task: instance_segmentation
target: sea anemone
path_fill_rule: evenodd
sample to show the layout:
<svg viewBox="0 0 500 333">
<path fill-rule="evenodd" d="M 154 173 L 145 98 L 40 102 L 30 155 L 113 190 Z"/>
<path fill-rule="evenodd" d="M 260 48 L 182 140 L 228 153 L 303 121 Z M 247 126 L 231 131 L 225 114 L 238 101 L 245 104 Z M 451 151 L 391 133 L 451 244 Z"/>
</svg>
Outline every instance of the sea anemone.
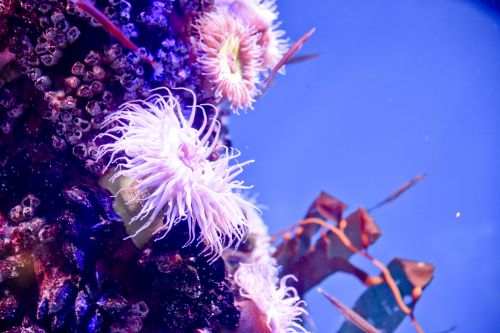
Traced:
<svg viewBox="0 0 500 333">
<path fill-rule="evenodd" d="M 249 240 L 253 241 L 253 247 L 250 254 L 249 260 L 253 262 L 258 261 L 262 262 L 267 261 L 276 266 L 276 259 L 272 255 L 276 249 L 272 246 L 272 239 L 268 231 L 268 227 L 261 218 L 260 211 L 254 208 L 258 206 L 252 201 L 255 207 L 241 207 L 248 221 L 248 226 Z"/>
<path fill-rule="evenodd" d="M 300 324 L 300 316 L 308 313 L 303 307 L 306 303 L 300 299 L 295 288 L 287 285 L 287 280 L 292 279 L 297 280 L 293 275 L 287 275 L 279 279 L 277 266 L 265 260 L 249 263 L 241 263 L 234 275 L 234 280 L 239 287 L 241 296 L 252 300 L 263 314 L 267 317 L 267 325 L 272 333 L 307 332 L 305 328 Z"/>
<path fill-rule="evenodd" d="M 14 2 L 13 0 L 0 0 L 0 15 L 7 15 L 11 12 Z"/>
<path fill-rule="evenodd" d="M 307 313 L 303 307 L 306 303 L 300 299 L 295 288 L 287 285 L 289 279 L 297 280 L 294 275 L 287 275 L 280 279 L 278 277 L 278 270 L 276 260 L 272 255 L 275 250 L 272 245 L 271 238 L 268 233 L 268 228 L 262 220 L 258 211 L 252 207 L 244 207 L 243 210 L 248 220 L 248 224 L 249 238 L 254 240 L 254 245 L 252 249 L 247 263 L 240 263 L 234 275 L 234 281 L 240 288 L 240 293 L 242 297 L 249 299 L 254 303 L 265 318 L 270 332 L 274 333 L 297 332 L 295 331 L 307 332 L 300 324 L 300 316 Z"/>
<path fill-rule="evenodd" d="M 251 108 L 259 91 L 257 86 L 262 69 L 262 60 L 263 50 L 258 44 L 259 35 L 256 30 L 223 11 L 207 12 L 197 21 L 196 28 L 199 36 L 198 47 L 201 54 L 199 61 L 202 71 L 208 78 L 215 91 L 215 97 L 221 101 L 226 99 L 233 111 Z"/>
<path fill-rule="evenodd" d="M 159 214 L 164 214 L 163 226 L 157 231 L 163 231 L 165 235 L 173 226 L 182 221 L 187 222 L 189 230 L 189 239 L 186 245 L 191 244 L 195 238 L 196 225 L 199 227 L 198 243 L 206 243 L 203 252 L 215 260 L 229 244 L 239 244 L 246 236 L 247 220 L 240 207 L 251 206 L 238 192 L 249 187 L 243 185 L 243 182 L 234 180 L 251 161 L 229 165 L 239 156 L 239 152 L 226 148 L 226 153 L 215 160 L 208 160 L 218 142 L 218 136 L 220 125 L 216 115 L 210 120 L 203 106 L 196 104 L 196 96 L 191 90 L 182 88 L 176 90 L 192 94 L 193 104 L 188 107 L 189 116 L 183 115 L 183 106 L 167 87 L 151 90 L 151 96 L 144 100 L 138 100 L 125 103 L 115 112 L 107 116 L 103 124 L 110 128 L 97 137 L 101 140 L 108 138 L 113 142 L 100 145 L 97 156 L 100 160 L 109 155 L 107 169 L 113 164 L 117 164 L 117 171 L 110 180 L 113 181 L 122 176 L 134 180 L 130 185 L 132 189 L 123 189 L 138 193 L 133 199 L 139 201 L 142 207 L 131 223 L 141 221 L 142 225 L 135 234 L 147 229 Z M 203 120 L 200 128 L 192 128 L 197 114 L 200 112 Z"/>
<path fill-rule="evenodd" d="M 288 40 L 283 38 L 285 31 L 279 29 L 280 22 L 268 28 L 268 29 L 263 32 L 261 37 L 259 41 L 259 45 L 263 46 L 263 64 L 266 69 L 272 70 L 279 62 L 283 57 L 289 48 Z M 285 71 L 285 68 L 284 65 L 278 72 L 284 75 Z"/>
<path fill-rule="evenodd" d="M 233 16 L 239 18 L 244 22 L 254 27 L 258 31 L 266 29 L 271 26 L 278 16 L 276 9 L 275 1 L 269 0 L 214 0 L 214 6 L 218 9 L 227 12 Z"/>
<path fill-rule="evenodd" d="M 270 70 L 275 67 L 289 48 L 288 40 L 284 38 L 285 31 L 278 29 L 281 24 L 278 20 L 279 13 L 277 11 L 277 7 L 274 0 L 215 0 L 215 7 L 226 12 L 232 16 L 240 20 L 245 24 L 251 27 L 259 34 L 257 44 L 262 47 L 263 52 L 262 57 L 262 64 L 265 68 Z M 279 72 L 284 74 L 284 67 L 282 67 Z"/>
</svg>

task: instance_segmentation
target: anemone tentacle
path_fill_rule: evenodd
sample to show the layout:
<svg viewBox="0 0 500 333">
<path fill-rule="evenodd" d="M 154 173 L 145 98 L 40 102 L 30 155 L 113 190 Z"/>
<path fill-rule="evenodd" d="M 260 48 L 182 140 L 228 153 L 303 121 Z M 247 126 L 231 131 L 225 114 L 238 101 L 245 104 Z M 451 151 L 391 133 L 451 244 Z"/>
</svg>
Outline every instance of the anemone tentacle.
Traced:
<svg viewBox="0 0 500 333">
<path fill-rule="evenodd" d="M 234 180 L 252 160 L 239 163 L 235 161 L 240 155 L 238 150 L 226 148 L 226 153 L 213 161 L 207 159 L 213 152 L 217 144 L 221 125 L 217 119 L 217 113 L 210 119 L 205 109 L 208 105 L 196 105 L 196 97 L 192 91 L 184 88 L 178 90 L 192 94 L 193 104 L 186 107 L 190 112 L 187 118 L 183 112 L 183 107 L 172 91 L 166 88 L 159 88 L 151 91 L 151 95 L 146 100 L 136 100 L 125 103 L 115 112 L 107 116 L 103 124 L 107 130 L 97 137 L 113 140 L 100 146 L 97 153 L 98 160 L 109 158 L 106 169 L 116 165 L 116 172 L 111 178 L 112 183 L 122 176 L 134 180 L 126 190 L 133 190 L 137 194 L 131 199 L 140 201 L 141 209 L 132 219 L 131 223 L 143 223 L 132 237 L 148 228 L 160 214 L 164 214 L 164 224 L 157 232 L 168 233 L 173 226 L 181 222 L 188 223 L 189 235 L 186 245 L 192 244 L 195 239 L 196 225 L 201 230 L 197 239 L 198 243 L 205 243 L 204 254 L 214 259 L 220 256 L 221 252 L 231 244 L 238 244 L 246 237 L 247 221 L 241 207 L 252 206 L 239 194 L 241 190 L 249 188 L 242 181 Z M 202 112 L 202 124 L 197 128 L 193 127 L 197 112 Z"/>
<path fill-rule="evenodd" d="M 300 323 L 300 317 L 308 312 L 304 309 L 305 303 L 299 296 L 295 288 L 287 285 L 287 281 L 291 279 L 296 281 L 296 277 L 292 275 L 287 275 L 278 279 L 278 269 L 275 264 L 264 258 L 262 260 L 254 261 L 250 263 L 240 263 L 239 267 L 233 276 L 236 283 L 240 288 L 240 295 L 245 298 L 251 299 L 259 309 L 267 318 L 267 325 L 272 333 L 290 333 L 298 331 L 303 332 L 308 332 Z"/>
<path fill-rule="evenodd" d="M 247 109 L 251 108 L 259 91 L 257 87 L 263 69 L 262 64 L 263 49 L 258 45 L 259 35 L 253 27 L 246 25 L 240 20 L 222 11 L 206 13 L 198 20 L 196 26 L 199 36 L 198 47 L 201 53 L 199 61 L 202 71 L 209 79 L 216 97 L 219 101 L 228 100 L 230 107 L 236 112 L 240 109 Z"/>
</svg>

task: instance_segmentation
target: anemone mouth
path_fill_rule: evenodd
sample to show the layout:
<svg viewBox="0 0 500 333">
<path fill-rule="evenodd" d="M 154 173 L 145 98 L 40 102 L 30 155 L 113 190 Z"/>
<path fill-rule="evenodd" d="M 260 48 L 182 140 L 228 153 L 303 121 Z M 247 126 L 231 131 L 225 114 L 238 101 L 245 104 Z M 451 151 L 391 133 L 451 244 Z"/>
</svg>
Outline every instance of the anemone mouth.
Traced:
<svg viewBox="0 0 500 333">
<path fill-rule="evenodd" d="M 259 35 L 255 30 L 241 21 L 222 11 L 207 13 L 200 17 L 196 25 L 199 37 L 198 45 L 201 55 L 199 61 L 203 73 L 207 78 L 219 101 L 227 100 L 233 111 L 251 108 L 256 96 L 259 92 L 257 85 L 262 71 L 262 49 L 258 44 Z"/>
<path fill-rule="evenodd" d="M 184 107 L 168 88 L 151 90 L 151 96 L 144 100 L 138 100 L 125 103 L 115 112 L 107 116 L 103 124 L 108 129 L 96 138 L 112 141 L 99 146 L 97 157 L 100 161 L 108 158 L 106 169 L 115 165 L 118 171 L 110 178 L 111 183 L 122 176 L 132 180 L 134 197 L 130 199 L 140 202 L 140 209 L 130 222 L 141 224 L 131 238 L 148 229 L 158 216 L 163 216 L 163 225 L 157 232 L 168 233 L 175 224 L 185 221 L 189 227 L 189 238 L 186 244 L 190 244 L 195 240 L 205 246 L 203 253 L 215 260 L 225 248 L 235 243 L 239 244 L 246 236 L 247 220 L 242 211 L 242 206 L 251 205 L 240 196 L 239 191 L 247 188 L 242 181 L 235 180 L 245 165 L 254 161 L 239 163 L 234 161 L 240 155 L 237 151 L 226 149 L 226 154 L 213 161 L 208 159 L 219 143 L 220 123 L 217 119 L 218 111 L 214 106 L 215 112 L 211 116 L 207 113 L 209 105 L 197 105 L 194 93 L 187 89 L 175 89 L 191 93 L 194 104 Z M 201 127 L 194 128 L 195 119 L 201 118 Z M 186 108 L 190 113 L 186 117 Z M 199 233 L 195 230 L 198 225 Z"/>
<path fill-rule="evenodd" d="M 242 59 L 240 59 L 240 45 L 239 40 L 234 37 L 235 36 L 230 36 L 227 40 L 223 42 L 219 52 L 219 57 L 221 60 L 221 75 L 225 76 L 229 81 L 233 82 L 237 82 L 242 79 L 243 72 L 243 68 Z"/>
<path fill-rule="evenodd" d="M 281 24 L 278 20 L 279 15 L 276 4 L 274 0 L 216 0 L 214 5 L 218 8 L 252 28 L 257 36 L 257 44 L 261 47 L 263 52 L 262 57 L 262 65 L 264 69 L 271 70 L 275 67 L 289 48 L 289 43 L 288 39 L 284 38 L 285 32 L 279 29 Z M 282 74 L 286 73 L 283 66 L 279 72 Z"/>
</svg>

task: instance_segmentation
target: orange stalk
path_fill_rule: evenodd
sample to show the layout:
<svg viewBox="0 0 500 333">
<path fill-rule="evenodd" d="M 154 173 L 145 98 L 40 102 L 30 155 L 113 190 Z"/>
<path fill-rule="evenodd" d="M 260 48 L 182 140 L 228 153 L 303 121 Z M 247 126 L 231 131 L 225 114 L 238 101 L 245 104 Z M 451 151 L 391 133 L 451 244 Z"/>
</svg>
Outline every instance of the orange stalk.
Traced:
<svg viewBox="0 0 500 333">
<path fill-rule="evenodd" d="M 339 310 L 345 318 L 351 322 L 357 327 L 366 333 L 380 333 L 380 331 L 363 318 L 363 317 L 347 306 L 334 297 L 330 295 L 320 288 L 317 288 L 318 292 L 322 294 L 328 300 Z"/>
<path fill-rule="evenodd" d="M 412 311 L 404 302 L 398 287 L 386 266 L 378 260 L 370 255 L 366 252 L 354 246 L 347 236 L 345 235 L 344 231 L 333 225 L 332 225 L 321 219 L 312 217 L 313 218 L 307 218 L 293 225 L 283 232 L 277 233 L 280 234 L 284 233 L 298 226 L 313 224 L 319 225 L 326 228 L 336 235 L 346 248 L 347 248 L 353 252 L 361 255 L 369 260 L 381 271 L 385 281 L 388 285 L 394 297 L 396 302 L 402 311 L 410 317 L 415 328 L 418 333 L 423 333 L 423 330 L 416 319 Z"/>
<path fill-rule="evenodd" d="M 408 182 L 404 184 L 388 197 L 368 210 L 368 212 L 372 212 L 372 211 L 381 207 L 389 203 L 397 198 L 412 187 L 422 181 L 427 175 L 425 172 L 424 174 L 418 175 L 412 179 Z"/>
<path fill-rule="evenodd" d="M 270 81 L 281 68 L 290 61 L 295 54 L 299 51 L 307 40 L 312 36 L 316 29 L 312 28 L 291 46 L 289 50 L 285 53 L 281 59 L 266 78 L 263 83 L 263 91 L 265 91 Z"/>
</svg>

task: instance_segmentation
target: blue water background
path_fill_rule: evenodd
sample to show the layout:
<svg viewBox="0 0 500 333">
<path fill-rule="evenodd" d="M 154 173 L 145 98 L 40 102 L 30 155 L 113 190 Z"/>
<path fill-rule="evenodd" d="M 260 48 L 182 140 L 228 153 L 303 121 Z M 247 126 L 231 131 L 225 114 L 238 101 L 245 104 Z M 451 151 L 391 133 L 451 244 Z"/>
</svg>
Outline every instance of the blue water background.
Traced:
<svg viewBox="0 0 500 333">
<path fill-rule="evenodd" d="M 374 212 L 373 216 L 384 234 L 370 250 L 373 255 L 387 264 L 394 257 L 428 261 L 438 266 L 434 278 L 417 307 L 416 315 L 427 332 L 435 333 L 457 325 L 456 332 L 500 332 L 499 206 L 500 202 L 500 17 L 491 10 L 466 1 L 418 0 L 375 1 L 371 0 L 315 0 L 309 1 L 278 1 L 284 28 L 293 40 L 314 26 L 318 31 L 301 52 L 321 54 L 315 61 L 289 66 L 287 75 L 279 79 L 252 111 L 231 119 L 230 130 L 235 145 L 241 149 L 244 158 L 258 160 L 243 173 L 248 183 L 255 185 L 254 193 L 260 193 L 259 202 L 268 206 L 263 216 L 273 231 L 278 231 L 300 219 L 319 192 L 324 190 L 349 204 L 351 211 L 360 206 L 369 207 L 393 192 L 397 187 L 419 173 L 428 172 L 428 178 L 396 201 Z M 314 291 L 310 291 L 306 298 L 319 332 L 335 332 L 343 321 L 337 311 Z M 351 306 L 365 289 L 356 279 L 344 274 L 337 274 L 323 283 L 321 287 Z M 361 258 L 355 258 L 354 262 L 373 274 L 379 273 Z M 409 320 L 405 320 L 397 332 L 414 332 Z"/>
</svg>

